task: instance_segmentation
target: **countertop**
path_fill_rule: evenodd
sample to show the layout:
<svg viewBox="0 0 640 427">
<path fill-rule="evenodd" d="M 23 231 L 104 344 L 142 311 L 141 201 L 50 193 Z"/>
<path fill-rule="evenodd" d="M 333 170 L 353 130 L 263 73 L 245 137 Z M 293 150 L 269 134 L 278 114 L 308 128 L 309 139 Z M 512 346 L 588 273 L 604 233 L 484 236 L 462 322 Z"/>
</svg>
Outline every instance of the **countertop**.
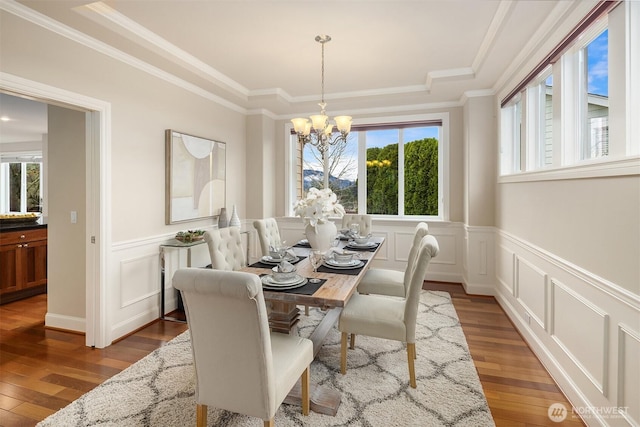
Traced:
<svg viewBox="0 0 640 427">
<path fill-rule="evenodd" d="M 47 227 L 47 217 L 40 217 L 37 221 L 33 222 L 17 223 L 4 223 L 0 219 L 0 232 L 7 232 L 25 230 L 43 228 Z"/>
</svg>

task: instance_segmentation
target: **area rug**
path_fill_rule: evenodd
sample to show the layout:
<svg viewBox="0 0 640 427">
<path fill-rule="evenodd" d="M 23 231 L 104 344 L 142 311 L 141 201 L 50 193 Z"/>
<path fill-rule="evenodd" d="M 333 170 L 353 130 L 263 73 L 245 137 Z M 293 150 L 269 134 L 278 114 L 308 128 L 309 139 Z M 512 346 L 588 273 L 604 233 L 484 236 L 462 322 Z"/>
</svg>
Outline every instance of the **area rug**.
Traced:
<svg viewBox="0 0 640 427">
<path fill-rule="evenodd" d="M 406 351 L 402 343 L 362 336 L 358 336 L 355 350 L 348 350 L 348 371 L 344 376 L 339 373 L 340 333 L 334 326 L 311 368 L 311 381 L 339 390 L 343 398 L 336 417 L 313 413 L 305 418 L 297 406 L 282 405 L 276 414 L 275 423 L 278 427 L 299 426 L 356 426 L 360 427 L 419 426 L 494 426 L 493 420 L 456 313 L 449 295 L 444 292 L 423 291 L 420 300 L 416 343 L 417 357 L 416 362 L 417 390 L 409 387 Z M 187 331 L 38 424 L 42 427 L 49 426 L 157 426 L 178 427 L 195 425 L 194 375 L 189 335 Z M 264 426 L 261 420 L 209 407 L 208 425 L 217 427 Z M 312 309 L 309 316 L 302 315 L 299 330 L 300 336 L 308 336 L 322 316 L 322 311 Z"/>
</svg>

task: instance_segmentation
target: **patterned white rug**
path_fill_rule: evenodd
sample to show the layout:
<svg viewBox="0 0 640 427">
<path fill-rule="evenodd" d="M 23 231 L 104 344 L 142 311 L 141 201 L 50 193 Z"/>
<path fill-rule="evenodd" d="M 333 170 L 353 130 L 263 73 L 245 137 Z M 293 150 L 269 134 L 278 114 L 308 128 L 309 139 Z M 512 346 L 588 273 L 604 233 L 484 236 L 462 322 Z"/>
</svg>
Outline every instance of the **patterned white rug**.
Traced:
<svg viewBox="0 0 640 427">
<path fill-rule="evenodd" d="M 340 333 L 334 328 L 311 367 L 311 381 L 340 390 L 342 402 L 335 417 L 313 413 L 303 418 L 299 407 L 282 405 L 275 418 L 276 426 L 356 426 L 360 427 L 395 426 L 494 426 L 480 382 L 449 294 L 442 292 L 422 291 L 417 331 L 416 390 L 409 387 L 405 348 L 401 343 L 361 336 L 357 338 L 356 349 L 348 351 L 348 369 L 345 377 L 339 373 Z M 189 336 L 187 331 L 38 424 L 42 427 L 49 426 L 162 426 L 173 427 L 195 425 L 194 376 Z M 208 426 L 263 426 L 261 420 L 209 407 Z M 318 310 L 311 310 L 310 317 L 301 316 L 300 335 L 308 336 L 323 314 Z"/>
</svg>

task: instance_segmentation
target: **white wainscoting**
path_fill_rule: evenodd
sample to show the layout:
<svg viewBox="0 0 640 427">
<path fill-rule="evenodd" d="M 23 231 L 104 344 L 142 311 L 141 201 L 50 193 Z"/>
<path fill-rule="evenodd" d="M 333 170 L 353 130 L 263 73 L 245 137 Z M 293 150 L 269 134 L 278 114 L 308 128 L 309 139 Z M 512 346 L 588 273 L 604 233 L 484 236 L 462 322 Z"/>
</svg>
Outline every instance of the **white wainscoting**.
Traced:
<svg viewBox="0 0 640 427">
<path fill-rule="evenodd" d="M 431 222 L 429 226 L 429 233 L 435 236 L 438 241 L 440 250 L 438 256 L 431 261 L 426 277 L 429 280 L 462 283 L 463 279 L 462 259 L 463 255 L 463 242 L 464 226 L 459 223 L 451 223 Z M 374 219 L 372 226 L 374 236 L 385 238 L 385 242 L 372 264 L 373 268 L 384 268 L 404 271 L 406 265 L 416 226 L 419 221 L 402 221 L 390 219 Z M 304 237 L 304 225 L 301 218 L 277 218 L 281 238 L 289 244 L 294 244 Z M 488 268 L 493 275 L 493 267 Z M 336 224 L 340 229 L 341 222 Z"/>
<path fill-rule="evenodd" d="M 640 426 L 640 296 L 631 293 L 622 288 L 501 230 L 496 230 L 495 242 L 496 258 L 496 298 L 536 354 L 573 404 L 581 413 L 586 423 L 591 426 Z"/>
<path fill-rule="evenodd" d="M 466 292 L 470 294 L 489 295 L 494 295 L 495 283 L 495 264 L 496 266 L 494 245 L 495 228 L 491 227 L 469 226 L 464 226 L 464 267 L 462 271 L 464 272 L 464 280 L 462 280 Z"/>
<path fill-rule="evenodd" d="M 110 343 L 155 320 L 160 317 L 161 269 L 160 246 L 173 238 L 174 234 L 169 234 L 142 239 L 115 243 L 112 248 L 106 297 L 109 323 L 108 328 L 108 342 Z M 171 278 L 177 269 L 187 266 L 187 248 L 165 248 L 164 257 L 165 312 L 177 308 L 177 295 L 171 283 Z M 211 263 L 207 245 L 203 244 L 191 248 L 191 267 L 203 267 Z M 247 234 L 243 234 L 245 245 L 252 246 L 251 240 Z M 197 227 L 204 230 L 208 227 Z"/>
</svg>

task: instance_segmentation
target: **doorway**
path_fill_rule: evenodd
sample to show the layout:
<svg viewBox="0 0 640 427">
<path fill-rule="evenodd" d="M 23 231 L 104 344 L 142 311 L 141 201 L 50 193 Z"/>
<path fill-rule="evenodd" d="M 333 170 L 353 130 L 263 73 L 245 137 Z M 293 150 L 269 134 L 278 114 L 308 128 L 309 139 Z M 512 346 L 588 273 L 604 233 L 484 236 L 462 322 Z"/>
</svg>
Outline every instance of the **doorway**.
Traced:
<svg viewBox="0 0 640 427">
<path fill-rule="evenodd" d="M 85 176 L 80 178 L 85 180 L 85 210 L 86 220 L 84 235 L 85 282 L 85 319 L 75 319 L 71 316 L 47 316 L 47 326 L 73 330 L 84 330 L 86 346 L 102 348 L 110 344 L 106 319 L 106 305 L 104 288 L 106 281 L 107 253 L 110 246 L 110 218 L 103 212 L 109 212 L 109 193 L 104 189 L 107 185 L 106 174 L 110 156 L 109 148 L 110 132 L 110 103 L 4 73 L 0 74 L 0 92 L 16 96 L 25 97 L 52 105 L 84 112 L 85 126 Z"/>
</svg>

